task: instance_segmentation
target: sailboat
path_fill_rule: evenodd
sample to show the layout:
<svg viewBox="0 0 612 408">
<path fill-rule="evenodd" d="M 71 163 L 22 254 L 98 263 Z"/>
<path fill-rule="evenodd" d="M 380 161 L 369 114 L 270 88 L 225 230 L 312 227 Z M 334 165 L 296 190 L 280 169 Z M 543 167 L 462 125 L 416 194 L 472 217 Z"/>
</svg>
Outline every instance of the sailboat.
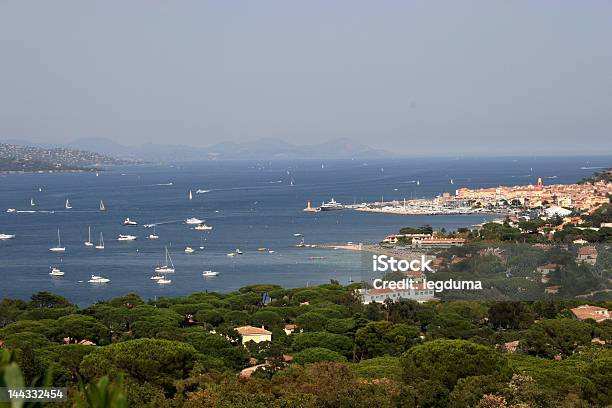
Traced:
<svg viewBox="0 0 612 408">
<path fill-rule="evenodd" d="M 35 206 L 36 205 L 33 198 L 31 198 L 30 204 L 31 206 Z"/>
<path fill-rule="evenodd" d="M 103 249 L 105 248 L 104 244 L 103 235 L 101 231 L 100 235 L 100 239 L 99 244 L 95 246 L 95 249 Z"/>
<path fill-rule="evenodd" d="M 72 205 L 71 207 L 69 200 L 67 198 L 65 204 L 65 209 L 72 209 Z"/>
<path fill-rule="evenodd" d="M 192 200 L 193 197 L 192 192 L 190 189 L 189 194 L 189 200 Z"/>
<path fill-rule="evenodd" d="M 102 200 L 100 200 L 99 210 L 102 211 L 106 211 L 106 209 Z"/>
<path fill-rule="evenodd" d="M 148 236 L 149 239 L 158 239 L 159 237 L 156 233 L 156 227 L 157 226 L 153 225 L 154 230 L 153 233 Z"/>
<path fill-rule="evenodd" d="M 58 245 L 55 247 L 50 248 L 49 251 L 54 252 L 65 252 L 66 248 L 61 246 L 61 241 L 59 227 L 57 231 L 58 241 Z"/>
<path fill-rule="evenodd" d="M 92 228 L 88 227 L 88 239 L 85 243 L 84 241 L 84 245 L 89 247 L 93 246 L 93 244 L 91 240 L 91 229 Z"/>
<path fill-rule="evenodd" d="M 171 258 L 168 250 L 166 246 L 165 251 L 165 265 L 161 266 L 155 268 L 155 272 L 160 273 L 171 273 L 175 272 L 175 268 Z"/>
<path fill-rule="evenodd" d="M 454 184 L 454 180 L 452 179 L 450 179 L 450 183 L 451 185 Z"/>
</svg>

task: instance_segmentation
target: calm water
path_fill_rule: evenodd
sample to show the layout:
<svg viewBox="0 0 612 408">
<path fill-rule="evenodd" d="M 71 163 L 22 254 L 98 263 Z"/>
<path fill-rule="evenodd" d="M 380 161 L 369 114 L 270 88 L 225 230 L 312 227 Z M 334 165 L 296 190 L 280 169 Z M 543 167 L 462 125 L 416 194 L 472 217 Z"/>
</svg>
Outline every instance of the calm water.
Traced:
<svg viewBox="0 0 612 408">
<path fill-rule="evenodd" d="M 34 291 L 47 290 L 60 294 L 81 305 L 135 291 L 145 298 L 182 295 L 197 291 L 230 291 L 252 283 L 275 283 L 290 287 L 320 284 L 334 278 L 346 284 L 350 276 L 358 277 L 361 258 L 357 253 L 319 249 L 299 249 L 294 246 L 300 240 L 293 234 L 302 234 L 307 243 L 377 242 L 386 234 L 396 232 L 401 226 L 429 224 L 450 229 L 482 222 L 483 216 L 398 216 L 339 211 L 314 214 L 301 212 L 308 199 L 316 205 L 333 197 L 343 203 L 433 196 L 460 187 L 480 187 L 534 183 L 539 175 L 548 183 L 573 183 L 596 170 L 580 168 L 610 166 L 611 157 L 574 158 L 436 159 L 376 161 L 331 161 L 267 162 L 210 162 L 171 166 L 151 166 L 116 168 L 98 174 L 36 174 L 0 176 L 0 233 L 17 234 L 17 239 L 0 242 L 0 297 L 28 298 Z M 171 285 L 161 287 L 149 278 L 164 256 L 164 246 L 169 246 L 176 268 Z M 194 231 L 181 221 L 196 216 L 215 228 L 209 233 Z M 89 225 L 92 229 L 92 241 L 97 242 L 100 232 L 104 234 L 106 249 L 99 251 L 83 246 Z M 18 214 L 4 212 L 8 208 L 30 210 L 30 197 L 37 203 L 35 210 L 55 210 L 55 213 Z M 47 250 L 57 243 L 56 228 L 61 230 L 62 244 L 68 249 L 63 255 L 51 253 Z M 111 283 L 98 286 L 86 283 L 91 273 L 111 278 Z M 67 274 L 60 279 L 48 276 L 50 265 L 58 265 Z M 152 230 L 141 227 L 148 223 L 157 223 L 158 240 L 145 239 Z M 119 233 L 138 235 L 138 241 L 117 242 Z M 136 220 L 142 225 L 133 229 L 121 225 L 126 216 Z M 200 275 L 205 268 L 221 272 L 219 277 L 205 279 Z M 239 247 L 245 254 L 231 258 L 225 255 Z M 258 246 L 273 249 L 275 254 L 257 252 Z M 197 252 L 188 256 L 183 249 L 189 244 Z M 68 197 L 74 209 L 63 210 L 64 202 Z M 97 211 L 100 198 L 109 211 Z M 212 190 L 203 194 L 194 194 L 197 189 Z M 188 200 L 188 190 L 193 190 L 193 200 Z"/>
</svg>

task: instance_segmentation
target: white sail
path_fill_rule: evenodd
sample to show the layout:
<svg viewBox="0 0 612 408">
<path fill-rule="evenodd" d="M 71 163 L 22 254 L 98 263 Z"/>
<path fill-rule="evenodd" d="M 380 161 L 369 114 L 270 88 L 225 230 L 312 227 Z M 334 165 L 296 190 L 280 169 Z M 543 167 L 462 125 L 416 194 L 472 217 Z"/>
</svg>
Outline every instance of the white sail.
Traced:
<svg viewBox="0 0 612 408">
<path fill-rule="evenodd" d="M 189 194 L 189 200 L 192 200 L 193 197 L 192 192 L 190 189 Z"/>
<path fill-rule="evenodd" d="M 49 250 L 53 252 L 65 252 L 66 248 L 61 246 L 61 240 L 59 228 L 58 228 L 57 232 L 58 238 L 58 245 L 55 247 L 50 248 Z"/>
<path fill-rule="evenodd" d="M 100 236 L 99 246 L 98 244 L 95 248 L 98 249 L 104 249 L 104 244 L 103 235 L 101 231 Z"/>
<path fill-rule="evenodd" d="M 35 206 L 36 205 L 33 198 L 31 198 L 30 204 L 31 206 Z"/>
<path fill-rule="evenodd" d="M 99 207 L 100 211 L 105 211 L 106 209 L 102 200 L 100 200 L 100 204 Z"/>
<path fill-rule="evenodd" d="M 165 251 L 165 265 L 158 267 L 155 268 L 155 272 L 162 273 L 168 273 L 175 272 L 175 268 L 171 257 L 167 248 L 166 246 Z"/>
<path fill-rule="evenodd" d="M 86 246 L 93 246 L 93 244 L 91 240 L 91 227 L 88 227 L 88 240 L 83 244 Z"/>
<path fill-rule="evenodd" d="M 67 199 L 66 198 L 65 207 L 66 209 L 70 209 L 73 207 L 70 204 L 69 200 Z"/>
</svg>

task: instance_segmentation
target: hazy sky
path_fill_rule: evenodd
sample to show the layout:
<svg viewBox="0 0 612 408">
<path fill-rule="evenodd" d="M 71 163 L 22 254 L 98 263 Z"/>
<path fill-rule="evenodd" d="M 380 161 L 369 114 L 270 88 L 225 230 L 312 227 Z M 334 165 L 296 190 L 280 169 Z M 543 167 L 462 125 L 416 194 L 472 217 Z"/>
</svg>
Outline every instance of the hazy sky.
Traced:
<svg viewBox="0 0 612 408">
<path fill-rule="evenodd" d="M 539 153 L 612 153 L 612 1 L 449 1 L 263 1 L 45 1 L 1 0 L 0 5 L 0 139 L 21 139 L 59 143 L 86 137 L 106 137 L 129 145 L 146 142 L 206 145 L 222 140 L 245 141 L 271 136 L 302 145 L 345 137 L 376 147 L 418 154 Z"/>
</svg>

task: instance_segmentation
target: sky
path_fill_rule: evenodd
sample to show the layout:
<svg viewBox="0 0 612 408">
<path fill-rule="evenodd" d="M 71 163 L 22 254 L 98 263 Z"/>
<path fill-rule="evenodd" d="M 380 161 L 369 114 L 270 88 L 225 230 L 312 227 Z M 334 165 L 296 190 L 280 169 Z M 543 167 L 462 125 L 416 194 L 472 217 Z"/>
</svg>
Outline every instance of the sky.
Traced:
<svg viewBox="0 0 612 408">
<path fill-rule="evenodd" d="M 312 0 L 300 2 L 280 1 L 63 1 L 0 1 L 0 139 L 16 139 L 59 144 L 82 138 L 107 138 L 128 145 L 151 143 L 205 146 L 224 141 L 245 142 L 275 137 L 296 144 L 311 144 L 341 138 L 406 155 L 519 154 L 612 154 L 612 1 L 545 1 L 408 1 Z"/>
</svg>

